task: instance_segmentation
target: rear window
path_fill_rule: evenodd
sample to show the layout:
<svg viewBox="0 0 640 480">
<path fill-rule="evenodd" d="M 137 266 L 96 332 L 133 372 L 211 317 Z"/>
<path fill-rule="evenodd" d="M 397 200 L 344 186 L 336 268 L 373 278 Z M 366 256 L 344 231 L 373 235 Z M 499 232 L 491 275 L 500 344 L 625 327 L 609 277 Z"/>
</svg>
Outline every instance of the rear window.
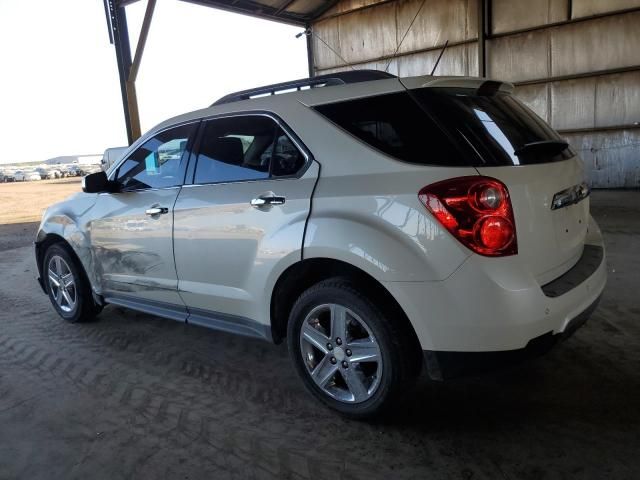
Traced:
<svg viewBox="0 0 640 480">
<path fill-rule="evenodd" d="M 319 106 L 316 110 L 350 133 L 371 146 L 400 160 L 419 164 L 453 166 L 492 166 L 523 165 L 563 160 L 573 156 L 571 149 L 562 147 L 548 148 L 522 147 L 537 143 L 562 143 L 561 137 L 525 105 L 510 94 L 499 92 L 489 95 L 478 95 L 476 89 L 453 88 L 423 88 L 414 90 Z"/>
</svg>

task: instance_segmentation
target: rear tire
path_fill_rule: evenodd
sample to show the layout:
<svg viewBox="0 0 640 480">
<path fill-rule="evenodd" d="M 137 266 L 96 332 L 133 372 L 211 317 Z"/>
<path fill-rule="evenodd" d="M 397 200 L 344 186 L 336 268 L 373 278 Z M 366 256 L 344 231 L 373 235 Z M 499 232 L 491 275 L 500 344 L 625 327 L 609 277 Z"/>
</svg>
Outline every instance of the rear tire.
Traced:
<svg viewBox="0 0 640 480">
<path fill-rule="evenodd" d="M 414 347 L 389 315 L 385 315 L 384 309 L 379 307 L 350 279 L 336 277 L 318 283 L 304 292 L 295 303 L 290 314 L 287 333 L 289 352 L 297 372 L 312 395 L 329 407 L 351 418 L 363 419 L 377 416 L 393 405 L 394 401 L 410 384 L 420 370 L 411 364 L 416 357 L 411 354 Z"/>
<path fill-rule="evenodd" d="M 96 304 L 93 298 L 90 285 L 85 273 L 75 256 L 64 243 L 55 243 L 48 248 L 45 254 L 42 267 L 42 274 L 49 298 L 56 312 L 65 320 L 72 323 L 81 322 L 92 320 L 100 313 L 102 307 Z"/>
</svg>

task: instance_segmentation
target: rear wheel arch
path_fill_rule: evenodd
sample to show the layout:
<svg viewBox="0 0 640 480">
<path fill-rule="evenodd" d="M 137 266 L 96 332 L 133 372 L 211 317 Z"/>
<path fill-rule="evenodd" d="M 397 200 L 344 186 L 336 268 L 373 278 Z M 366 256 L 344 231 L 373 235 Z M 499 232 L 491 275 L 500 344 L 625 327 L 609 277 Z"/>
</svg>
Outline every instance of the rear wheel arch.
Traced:
<svg viewBox="0 0 640 480">
<path fill-rule="evenodd" d="M 331 278 L 340 277 L 349 279 L 361 289 L 363 294 L 375 302 L 388 318 L 394 319 L 412 350 L 411 358 L 417 371 L 422 367 L 422 350 L 417 335 L 407 316 L 399 304 L 387 289 L 372 276 L 360 269 L 348 263 L 338 260 L 327 258 L 311 258 L 295 263 L 281 274 L 273 289 L 271 299 L 271 325 L 272 337 L 276 343 L 281 343 L 287 334 L 287 326 L 290 312 L 300 295 L 309 288 L 320 282 Z"/>
</svg>

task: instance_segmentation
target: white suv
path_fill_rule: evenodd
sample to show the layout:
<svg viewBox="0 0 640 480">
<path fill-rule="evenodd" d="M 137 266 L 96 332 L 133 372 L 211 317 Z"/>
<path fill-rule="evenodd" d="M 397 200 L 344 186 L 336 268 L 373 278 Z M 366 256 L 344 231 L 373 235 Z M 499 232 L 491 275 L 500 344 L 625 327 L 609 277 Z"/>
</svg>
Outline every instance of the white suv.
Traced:
<svg viewBox="0 0 640 480">
<path fill-rule="evenodd" d="M 69 322 L 93 318 L 105 304 L 114 304 L 193 324 L 278 342 L 287 339 L 293 362 L 309 390 L 322 402 L 347 415 L 365 418 L 382 410 L 419 373 L 424 362 L 431 378 L 442 379 L 483 369 L 544 351 L 581 325 L 595 307 L 607 280 L 602 236 L 590 213 L 582 161 L 546 123 L 511 95 L 511 85 L 477 78 L 443 77 L 398 78 L 376 71 L 357 71 L 276 85 L 229 95 L 208 108 L 165 121 L 142 137 L 108 171 L 85 176 L 83 192 L 47 209 L 37 235 L 36 254 L 42 285 L 57 312 Z"/>
</svg>

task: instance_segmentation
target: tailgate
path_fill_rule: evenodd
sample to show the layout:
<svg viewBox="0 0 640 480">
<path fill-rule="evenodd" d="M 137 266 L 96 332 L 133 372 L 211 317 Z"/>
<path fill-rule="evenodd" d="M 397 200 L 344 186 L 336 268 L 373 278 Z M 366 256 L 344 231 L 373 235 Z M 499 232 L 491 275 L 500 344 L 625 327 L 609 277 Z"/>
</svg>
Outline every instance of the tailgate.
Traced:
<svg viewBox="0 0 640 480">
<path fill-rule="evenodd" d="M 589 211 L 589 198 L 552 210 L 553 197 L 564 190 L 581 184 L 585 180 L 581 160 L 576 156 L 571 159 L 563 161 L 514 167 L 477 167 L 480 174 L 496 178 L 503 182 L 509 191 L 515 215 L 518 249 L 518 255 L 525 266 L 536 278 L 540 284 L 544 284 L 558 277 L 571 268 L 579 259 L 583 249 L 587 231 Z"/>
</svg>

